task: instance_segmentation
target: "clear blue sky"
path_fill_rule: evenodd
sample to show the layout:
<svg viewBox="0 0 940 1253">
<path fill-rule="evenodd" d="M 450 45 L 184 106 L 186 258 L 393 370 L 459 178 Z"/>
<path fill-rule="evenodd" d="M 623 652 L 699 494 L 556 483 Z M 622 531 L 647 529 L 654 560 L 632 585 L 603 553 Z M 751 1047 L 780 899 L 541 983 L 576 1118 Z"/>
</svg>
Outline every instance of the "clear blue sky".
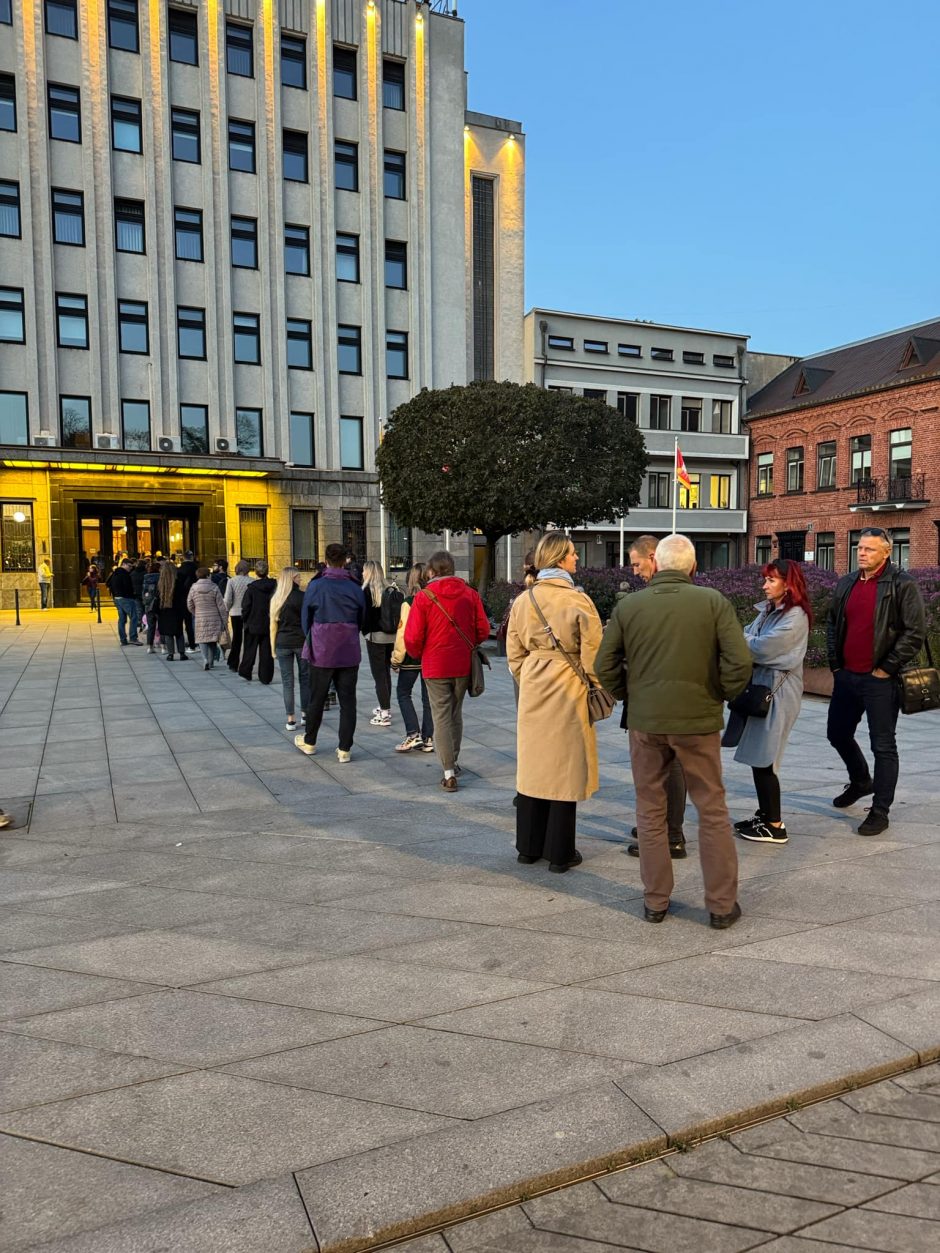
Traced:
<svg viewBox="0 0 940 1253">
<path fill-rule="evenodd" d="M 527 308 L 535 305 L 751 334 L 751 349 L 804 355 L 940 315 L 940 0 L 776 0 L 459 0 L 465 29 L 470 108 L 520 120 L 527 135 Z"/>
</svg>

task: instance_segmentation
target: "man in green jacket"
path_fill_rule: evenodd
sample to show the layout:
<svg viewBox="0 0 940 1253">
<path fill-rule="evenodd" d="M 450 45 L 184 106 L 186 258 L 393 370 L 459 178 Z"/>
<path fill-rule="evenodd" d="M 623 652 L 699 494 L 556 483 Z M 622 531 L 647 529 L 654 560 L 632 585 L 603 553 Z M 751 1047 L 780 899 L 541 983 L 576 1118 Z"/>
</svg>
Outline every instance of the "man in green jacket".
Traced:
<svg viewBox="0 0 940 1253">
<path fill-rule="evenodd" d="M 721 774 L 720 747 L 724 702 L 742 692 L 751 675 L 752 659 L 731 603 L 717 591 L 692 584 L 696 566 L 694 546 L 685 536 L 672 535 L 659 542 L 655 555 L 656 570 L 647 588 L 620 601 L 610 618 L 595 664 L 598 680 L 616 696 L 626 700 L 646 920 L 657 924 L 665 919 L 674 882 L 667 835 L 667 778 L 672 760 L 678 759 L 699 818 L 699 852 L 711 927 L 725 930 L 742 916 L 737 899 L 737 859 Z"/>
</svg>

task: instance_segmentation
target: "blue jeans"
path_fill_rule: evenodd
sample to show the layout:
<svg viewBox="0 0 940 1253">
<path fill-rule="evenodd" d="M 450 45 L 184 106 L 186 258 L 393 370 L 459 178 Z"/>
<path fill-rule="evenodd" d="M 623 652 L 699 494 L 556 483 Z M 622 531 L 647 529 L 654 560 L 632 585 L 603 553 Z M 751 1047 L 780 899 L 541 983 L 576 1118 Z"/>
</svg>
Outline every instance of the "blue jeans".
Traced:
<svg viewBox="0 0 940 1253">
<path fill-rule="evenodd" d="M 868 673 L 857 673 L 842 669 L 834 673 L 834 686 L 828 714 L 827 737 L 846 765 L 851 782 L 864 785 L 873 776 L 874 784 L 873 807 L 888 812 L 893 801 L 899 772 L 899 761 L 895 732 L 899 711 L 899 695 L 898 680 L 894 677 L 879 679 Z M 854 736 L 863 714 L 867 719 L 871 749 L 874 757 L 874 771 L 870 771 L 867 761 Z"/>
<path fill-rule="evenodd" d="M 45 582 L 39 584 L 41 603 L 41 609 L 47 609 L 49 605 L 50 594 L 51 590 L 51 584 Z"/>
<path fill-rule="evenodd" d="M 221 651 L 217 643 L 213 642 L 204 642 L 199 645 L 202 655 L 204 663 L 210 666 L 214 665 L 215 661 L 221 657 Z"/>
<path fill-rule="evenodd" d="M 118 632 L 121 643 L 125 645 L 128 641 L 126 625 L 130 620 L 130 640 L 137 640 L 139 625 L 137 603 L 133 597 L 116 597 L 114 601 L 118 612 Z"/>
<path fill-rule="evenodd" d="M 301 709 L 305 712 L 310 703 L 311 691 L 309 664 L 301 656 L 302 648 L 295 649 L 278 647 L 276 653 L 281 678 L 285 711 L 288 718 L 293 718 L 295 713 L 294 667 L 295 658 L 299 676 Z"/>
<path fill-rule="evenodd" d="M 419 724 L 412 694 L 416 682 L 421 676 L 420 669 L 403 669 L 399 671 L 396 691 L 399 707 L 404 721 L 406 734 L 410 736 L 419 733 Z M 433 720 L 427 690 L 422 678 L 421 682 L 422 714 L 420 733 L 423 740 L 433 739 Z"/>
</svg>

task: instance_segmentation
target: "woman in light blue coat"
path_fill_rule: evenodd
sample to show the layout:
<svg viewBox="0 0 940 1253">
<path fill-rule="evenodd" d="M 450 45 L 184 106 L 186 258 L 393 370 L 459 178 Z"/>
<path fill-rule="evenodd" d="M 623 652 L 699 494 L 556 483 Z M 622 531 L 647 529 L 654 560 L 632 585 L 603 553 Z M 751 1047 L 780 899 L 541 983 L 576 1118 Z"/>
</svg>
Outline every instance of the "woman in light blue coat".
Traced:
<svg viewBox="0 0 940 1253">
<path fill-rule="evenodd" d="M 791 731 L 800 711 L 803 686 L 802 672 L 812 618 L 805 582 L 798 563 L 784 558 L 779 558 L 763 568 L 766 602 L 758 605 L 759 615 L 745 628 L 745 636 L 754 660 L 753 683 L 767 685 L 774 692 L 767 718 L 747 718 L 737 746 L 734 760 L 751 766 L 757 794 L 758 808 L 753 818 L 734 824 L 739 837 L 750 841 L 784 845 L 789 837 L 782 818 L 778 770 Z"/>
</svg>

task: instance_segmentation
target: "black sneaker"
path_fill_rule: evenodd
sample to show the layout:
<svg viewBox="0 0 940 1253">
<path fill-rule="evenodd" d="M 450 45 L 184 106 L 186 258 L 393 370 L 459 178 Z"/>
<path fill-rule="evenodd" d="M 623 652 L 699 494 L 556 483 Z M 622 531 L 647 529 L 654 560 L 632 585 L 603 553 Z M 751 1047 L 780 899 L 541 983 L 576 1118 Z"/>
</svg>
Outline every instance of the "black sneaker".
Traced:
<svg viewBox="0 0 940 1253">
<path fill-rule="evenodd" d="M 784 844 L 788 842 L 788 836 L 785 824 L 775 826 L 767 822 L 754 819 L 748 830 L 744 830 L 739 827 L 737 832 L 740 838 L 754 842 L 760 842 L 772 844 Z"/>
<path fill-rule="evenodd" d="M 760 823 L 764 817 L 763 812 L 758 809 L 751 818 L 738 821 L 733 824 L 735 831 L 741 834 L 752 831 L 754 827 Z"/>
<path fill-rule="evenodd" d="M 863 797 L 873 793 L 874 789 L 873 780 L 869 779 L 861 784 L 850 781 L 842 793 L 833 800 L 832 804 L 838 808 L 844 808 L 850 806 Z"/>
<path fill-rule="evenodd" d="M 688 856 L 685 841 L 679 842 L 670 842 L 669 847 L 670 857 L 674 860 L 684 859 Z M 627 854 L 638 859 L 640 855 L 639 848 L 639 843 L 633 842 L 627 845 Z M 634 827 L 633 832 L 637 831 Z"/>
<path fill-rule="evenodd" d="M 867 816 L 858 828 L 858 834 L 865 836 L 876 836 L 884 832 L 889 826 L 888 812 L 873 806 L 868 812 Z"/>
</svg>

